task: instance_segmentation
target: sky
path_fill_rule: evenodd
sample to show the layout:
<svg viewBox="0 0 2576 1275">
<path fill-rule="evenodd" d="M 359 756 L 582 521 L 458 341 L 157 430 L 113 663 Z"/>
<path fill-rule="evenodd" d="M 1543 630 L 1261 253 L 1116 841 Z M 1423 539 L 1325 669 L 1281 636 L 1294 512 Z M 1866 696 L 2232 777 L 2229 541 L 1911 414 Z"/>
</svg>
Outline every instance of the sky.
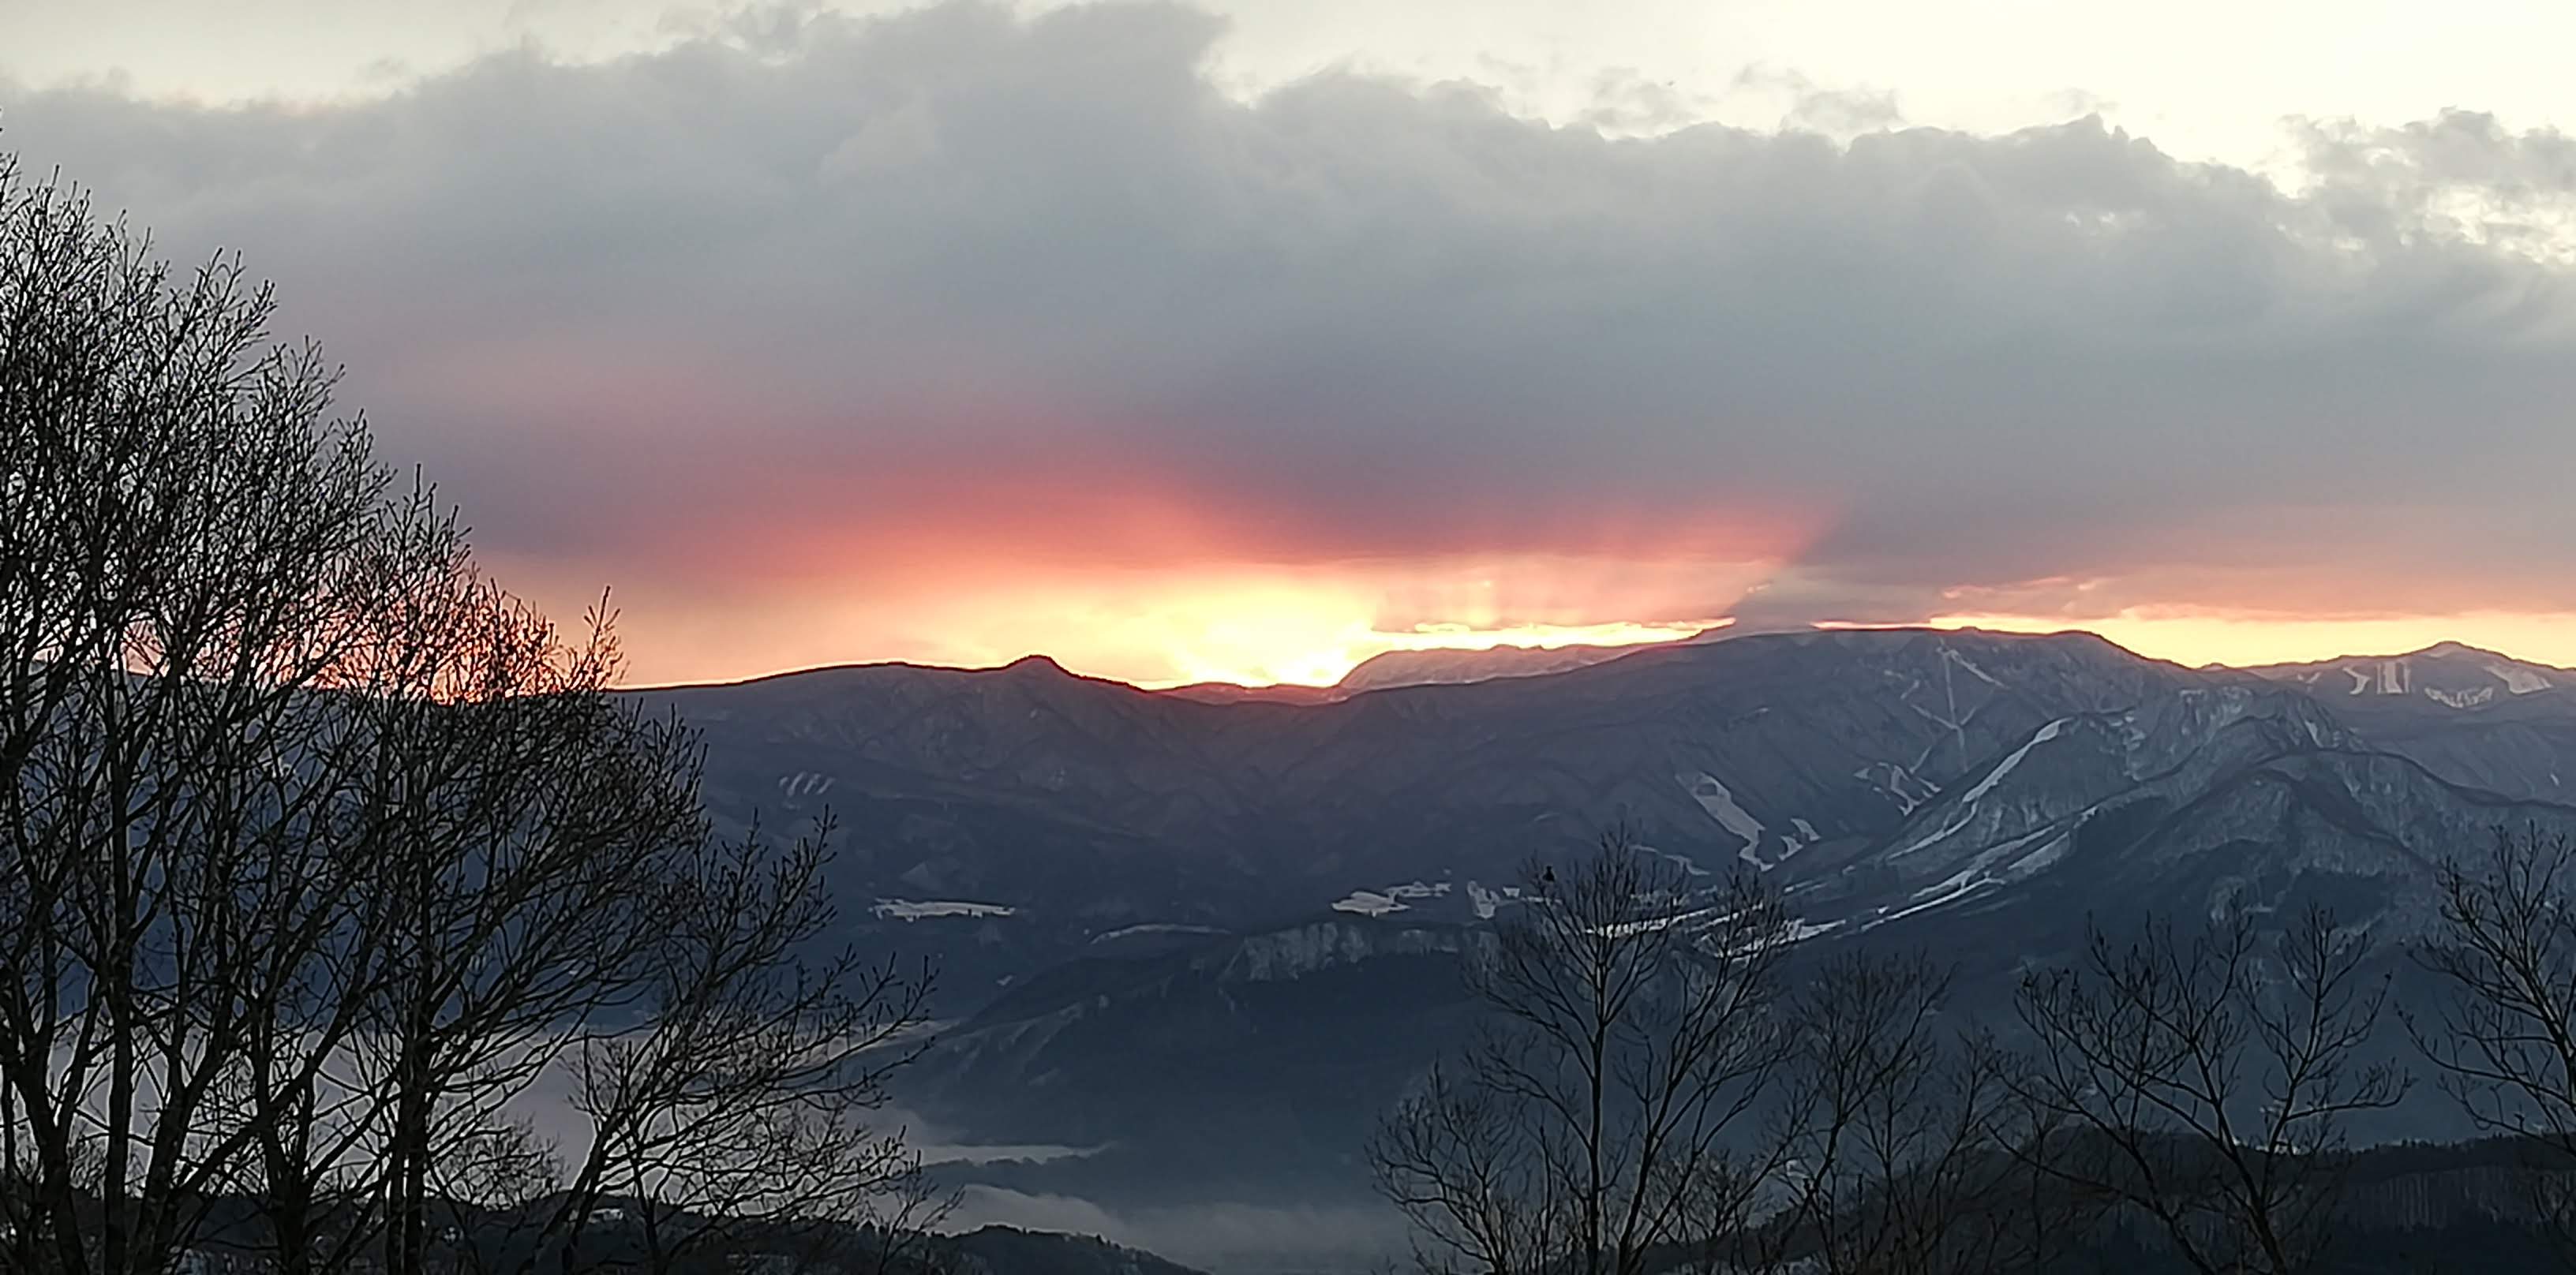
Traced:
<svg viewBox="0 0 2576 1275">
<path fill-rule="evenodd" d="M 987 666 L 1040 651 L 1079 671 L 1141 683 L 1330 681 L 1366 655 L 1399 647 L 1659 640 L 1713 624 L 1900 623 L 2091 629 L 2153 656 L 2248 663 L 2469 642 L 2576 666 L 2576 185 L 2574 9 L 2561 3 L 1899 3 L 1894 0 L 1216 0 L 1212 3 L 667 5 L 650 0 L 12 0 L 0 6 L 0 146 L 80 183 L 185 262 L 228 249 L 280 287 L 280 334 L 319 337 L 392 463 L 420 466 L 464 511 L 495 574 L 565 615 L 611 589 L 636 682 L 711 680 L 871 659 Z"/>
</svg>

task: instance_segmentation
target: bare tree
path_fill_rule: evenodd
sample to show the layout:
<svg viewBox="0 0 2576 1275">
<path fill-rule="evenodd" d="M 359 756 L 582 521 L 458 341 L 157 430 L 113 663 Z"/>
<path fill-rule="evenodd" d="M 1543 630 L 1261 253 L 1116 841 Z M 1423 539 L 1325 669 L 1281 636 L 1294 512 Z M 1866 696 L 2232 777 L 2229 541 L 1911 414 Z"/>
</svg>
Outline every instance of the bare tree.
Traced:
<svg viewBox="0 0 2576 1275">
<path fill-rule="evenodd" d="M 1521 904 L 1470 964 L 1471 987 L 1494 1012 L 1494 1027 L 1462 1057 L 1437 1069 L 1383 1124 L 1369 1150 L 1380 1189 L 1416 1226 L 1418 1258 L 1425 1269 L 1639 1275 L 1658 1252 L 1703 1242 L 1740 1227 L 1763 1171 L 1752 1161 L 1749 1113 L 1786 1053 L 1775 1014 L 1775 970 L 1793 934 L 1779 902 L 1753 878 L 1738 876 L 1703 890 L 1688 870 L 1614 832 L 1583 862 L 1562 873 L 1535 863 L 1525 874 Z"/>
<path fill-rule="evenodd" d="M 228 261 L 176 277 L 135 237 L 52 185 L 27 185 L 0 160 L 0 801 L 0 1157 L 12 1176 L 0 1268 L 84 1275 L 159 1272 L 205 1235 L 218 1200 L 250 1201 L 269 1260 L 296 1275 L 377 1265 L 408 1274 L 431 1266 L 433 1220 L 469 1190 L 548 1214 L 534 1248 L 570 1264 L 589 1210 L 609 1193 L 642 1194 L 695 1212 L 780 1220 L 808 1209 L 838 1219 L 918 1176 L 899 1141 L 865 1125 L 920 1016 L 923 976 L 808 956 L 830 921 L 821 833 L 781 851 L 757 835 L 719 842 L 699 811 L 696 737 L 610 697 L 621 663 L 605 607 L 570 635 L 478 573 L 453 514 L 373 461 L 362 421 L 331 415 L 335 373 L 312 348 L 270 342 L 271 296 Z M 515 1108 L 548 1076 L 573 1076 L 595 1136 L 567 1164 L 523 1134 Z"/>
<path fill-rule="evenodd" d="M 6 1246 L 15 1269 L 161 1271 L 279 1113 L 272 1100 L 312 1083 L 322 1053 L 308 1050 L 266 1077 L 267 1094 L 244 1102 L 244 1066 L 262 1032 L 312 1029 L 313 982 L 357 924 L 376 849 L 343 820 L 354 748 L 335 685 L 347 683 L 406 589 L 454 538 L 424 497 L 397 498 L 358 425 L 326 416 L 332 373 L 311 349 L 266 343 L 270 298 L 227 262 L 176 278 L 120 227 L 101 225 L 78 198 L 24 182 L 0 159 L 0 735 L 0 1079 L 30 1220 Z"/>
<path fill-rule="evenodd" d="M 477 1165 L 510 1120 L 504 1110 L 600 1024 L 632 1007 L 656 936 L 672 921 L 668 882 L 700 855 L 706 838 L 695 800 L 695 742 L 675 723 L 645 719 L 606 698 L 617 656 L 602 613 L 577 643 L 475 573 L 457 545 L 408 582 L 341 680 L 307 697 L 334 713 L 342 748 L 316 767 L 334 780 L 333 816 L 315 830 L 324 841 L 363 852 L 343 913 L 289 1021 L 263 1022 L 246 1039 L 238 1106 L 261 1154 L 237 1179 L 262 1197 L 274 1262 L 287 1271 L 334 1270 L 365 1257 L 407 1272 L 423 1267 L 442 1164 Z"/>
<path fill-rule="evenodd" d="M 2388 987 L 2364 973 L 2368 944 L 2313 908 L 2275 943 L 2264 943 L 2241 913 L 2186 941 L 2156 922 L 2134 944 L 2119 946 L 2095 929 L 2082 966 L 2030 976 L 2018 995 L 2020 1018 L 2036 1043 L 2028 1067 L 2006 1073 L 2016 1093 L 2065 1127 L 2034 1162 L 2076 1188 L 2149 1217 L 2182 1260 L 2198 1271 L 2289 1274 L 2315 1269 L 2342 1187 L 2349 1116 L 2397 1104 L 2411 1080 L 2396 1064 L 2367 1057 Z"/>
<path fill-rule="evenodd" d="M 393 759 L 381 799 L 402 832 L 377 887 L 390 919 L 367 1029 L 354 1038 L 354 1069 L 370 1099 L 359 1124 L 381 1135 L 366 1151 L 383 1166 L 387 1262 L 396 1271 L 419 1270 L 426 1250 L 433 1175 L 449 1141 L 476 1136 L 601 1025 L 637 1005 L 662 928 L 673 922 L 667 883 L 685 869 L 704 831 L 695 809 L 693 749 L 671 724 L 638 721 L 599 696 L 607 656 L 596 639 L 565 657 L 542 620 L 466 586 L 424 605 L 411 627 L 422 639 L 415 666 L 442 693 L 376 699 Z"/>
<path fill-rule="evenodd" d="M 2085 1201 L 2039 1167 L 2056 1121 L 2012 1092 L 2012 1059 L 1988 1041 L 1943 1021 L 1950 976 L 1923 955 L 1881 957 L 1852 951 L 1832 958 L 1803 980 L 1788 1017 L 1796 1050 L 1781 1102 L 1781 1162 L 1786 1202 L 1754 1250 L 1768 1269 L 1805 1269 L 1823 1275 L 1960 1275 L 2033 1269 L 2065 1249 L 2085 1219 Z"/>
<path fill-rule="evenodd" d="M 819 833 L 783 857 L 766 854 L 756 831 L 706 857 L 675 888 L 671 923 L 658 937 L 640 1025 L 583 1041 L 574 1060 L 576 1112 L 586 1118 L 588 1143 L 547 1226 L 563 1234 L 566 1264 L 599 1203 L 615 1199 L 634 1219 L 643 1267 L 665 1273 L 691 1254 L 751 1238 L 800 1247 L 863 1228 L 893 1236 L 883 1249 L 894 1254 L 945 1214 L 944 1200 L 922 1178 L 919 1157 L 901 1138 L 870 1125 L 893 1073 L 919 1055 L 930 972 L 865 962 L 853 951 L 812 967 L 797 960 L 799 949 L 826 941 L 835 917 L 820 876 L 827 863 Z"/>
<path fill-rule="evenodd" d="M 2576 905 L 2576 838 L 2499 828 L 2483 863 L 2445 862 L 2438 871 L 2441 929 L 2416 955 L 2447 995 L 2434 999 L 2428 1015 L 2408 1018 L 2409 1035 L 2437 1070 L 2438 1081 L 2481 1131 L 2516 1136 L 2527 1156 L 2522 1175 L 2531 1206 L 2571 1268 L 2576 1268 Z"/>
</svg>

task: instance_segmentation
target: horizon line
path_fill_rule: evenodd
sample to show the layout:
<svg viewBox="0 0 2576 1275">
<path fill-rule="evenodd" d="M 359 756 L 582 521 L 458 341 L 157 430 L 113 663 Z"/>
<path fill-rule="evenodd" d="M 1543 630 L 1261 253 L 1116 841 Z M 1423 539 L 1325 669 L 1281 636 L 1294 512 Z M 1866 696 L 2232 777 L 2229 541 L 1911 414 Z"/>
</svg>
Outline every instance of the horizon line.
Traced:
<svg viewBox="0 0 2576 1275">
<path fill-rule="evenodd" d="M 1471 655 L 1500 650 L 1525 651 L 1593 650 L 1619 652 L 1600 663 L 1651 650 L 1757 638 L 1851 632 L 1904 632 L 2040 639 L 2080 635 L 2099 640 L 2135 658 L 2193 670 L 2255 671 L 2339 664 L 2348 661 L 2409 659 L 2451 647 L 2536 668 L 2575 673 L 2568 669 L 2455 639 L 2443 639 L 2404 651 L 2357 651 L 2311 659 L 2237 664 L 2214 660 L 2193 664 L 2143 653 L 2096 629 L 2077 624 L 2051 630 L 1996 628 L 1970 624 L 1823 622 L 1794 627 L 1737 629 L 1731 620 L 1679 638 L 1633 643 L 1567 642 L 1553 644 L 1498 642 L 1484 646 L 1398 648 L 1367 657 L 1332 683 L 1230 681 L 1219 677 L 1149 683 L 1075 670 L 1048 652 L 1036 650 L 993 664 L 944 664 L 902 659 L 855 660 L 787 668 L 738 677 L 643 683 L 613 687 L 618 694 L 731 688 L 809 675 L 868 669 L 899 668 L 952 673 L 999 673 L 1031 663 L 1043 663 L 1072 678 L 1121 686 L 1151 694 L 1163 694 L 1203 687 L 1229 687 L 1253 692 L 1289 688 L 1319 691 L 1342 689 L 1356 669 L 1392 656 L 1436 654 Z"/>
</svg>

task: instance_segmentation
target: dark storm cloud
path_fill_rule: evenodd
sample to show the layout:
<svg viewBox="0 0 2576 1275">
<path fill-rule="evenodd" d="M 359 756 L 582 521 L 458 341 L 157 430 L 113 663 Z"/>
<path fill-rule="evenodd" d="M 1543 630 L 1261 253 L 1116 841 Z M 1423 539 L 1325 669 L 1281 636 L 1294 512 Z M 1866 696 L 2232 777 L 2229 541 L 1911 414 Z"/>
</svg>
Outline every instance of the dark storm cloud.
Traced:
<svg viewBox="0 0 2576 1275">
<path fill-rule="evenodd" d="M 1891 127 L 1885 102 L 1819 98 L 1776 134 L 1707 126 L 1625 141 L 1514 117 L 1476 89 L 1324 75 L 1242 103 L 1200 74 L 1217 22 L 1187 8 L 1112 4 L 1023 21 L 991 7 L 952 5 L 888 21 L 828 20 L 588 67 L 502 54 L 383 101 L 322 108 L 192 109 L 88 91 L 6 95 L 7 143 L 90 184 L 187 256 L 230 245 L 284 288 L 290 324 L 327 337 L 395 454 L 427 464 L 474 512 L 488 546 L 646 575 L 726 570 L 777 539 L 835 526 L 858 554 L 876 531 L 976 520 L 1077 553 L 1102 524 L 1019 498 L 1050 475 L 1197 513 L 1096 542 L 1099 554 L 1284 560 L 1496 549 L 1637 552 L 1732 508 L 1808 523 L 1798 566 L 1750 605 L 1772 616 L 1912 619 L 1962 585 L 2048 602 L 2057 583 L 2097 582 L 2086 603 L 2194 602 L 2310 608 L 2576 607 L 2576 505 L 2558 497 L 2576 450 L 2576 308 L 2562 264 L 2576 145 L 2463 114 L 2393 131 L 2310 123 L 2296 132 L 2313 180 L 2288 190 L 2239 169 L 2182 163 L 2089 119 L 1994 137 Z M 1871 130 L 1841 144 L 1800 125 Z"/>
</svg>

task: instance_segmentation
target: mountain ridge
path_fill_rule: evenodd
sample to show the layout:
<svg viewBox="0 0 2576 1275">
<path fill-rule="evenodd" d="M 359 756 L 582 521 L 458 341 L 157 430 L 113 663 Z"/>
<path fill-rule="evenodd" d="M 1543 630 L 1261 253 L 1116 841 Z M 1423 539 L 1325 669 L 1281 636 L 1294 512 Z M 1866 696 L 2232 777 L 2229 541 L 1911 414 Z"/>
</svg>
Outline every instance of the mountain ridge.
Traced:
<svg viewBox="0 0 2576 1275">
<path fill-rule="evenodd" d="M 1329 704 L 1204 703 L 1074 674 L 1036 657 L 991 671 L 866 664 L 725 685 L 635 693 L 694 722 L 707 740 L 709 807 L 721 825 L 784 824 L 832 809 L 846 829 L 844 897 L 878 915 L 872 932 L 959 958 L 964 986 L 993 990 L 1118 932 L 1251 928 L 1348 907 L 1461 914 L 1474 893 L 1496 889 L 1522 857 L 1579 842 L 1587 829 L 1622 817 L 1640 824 L 1657 846 L 1706 868 L 1885 853 L 1918 809 L 1974 784 L 2008 755 L 2046 760 L 2067 746 L 2038 731 L 2100 731 L 2090 715 L 2291 697 L 2376 748 L 2400 751 L 2447 784 L 2525 801 L 2563 802 L 2576 767 L 2576 707 L 2524 695 L 2516 713 L 2463 713 L 2320 696 L 2296 679 L 2238 670 L 2196 670 L 2135 655 L 2096 635 L 1899 629 L 1805 631 L 1636 648 L 1616 659 L 1532 677 L 1380 689 Z M 2130 744 L 2096 741 L 2101 776 Z"/>
<path fill-rule="evenodd" d="M 2171 662 L 2128 649 L 2088 629 L 2072 628 L 2045 632 L 1922 626 L 1819 627 L 1749 630 L 1720 625 L 1686 638 L 1616 645 L 1577 643 L 1389 650 L 1364 659 L 1332 685 L 1203 681 L 1167 686 L 1145 686 L 1102 675 L 1074 672 L 1050 655 L 1034 651 L 999 665 L 947 665 L 904 660 L 858 661 L 813 666 L 742 677 L 649 684 L 624 688 L 631 693 L 677 692 L 741 687 L 824 674 L 901 670 L 935 673 L 995 674 L 1046 671 L 1083 681 L 1126 687 L 1153 695 L 1215 703 L 1256 702 L 1329 703 L 1379 689 L 1554 675 L 1644 652 L 1758 636 L 1773 637 L 1856 632 L 1959 634 L 2046 638 L 2082 636 L 2106 642 L 2140 659 Z M 2351 653 L 2313 660 L 2240 664 L 2211 661 L 2194 667 L 2195 671 L 2247 673 L 2277 680 L 2297 680 L 2349 666 L 2460 659 L 2505 666 L 2550 680 L 2553 686 L 2576 686 L 2576 668 L 2551 665 L 2449 638 L 2413 650 L 2387 653 Z"/>
<path fill-rule="evenodd" d="M 708 808 L 720 827 L 785 826 L 830 808 L 843 827 L 836 879 L 849 943 L 941 964 L 948 1029 L 913 1074 L 904 1102 L 980 1141 L 1096 1148 L 1077 1157 L 975 1170 L 998 1189 L 1158 1201 L 1231 1199 L 1294 1179 L 1297 1191 L 1361 1198 L 1351 1157 L 1371 1118 L 1471 1023 L 1457 956 L 1504 909 L 1523 863 L 1581 853 L 1610 822 L 1707 880 L 1756 872 L 1792 901 L 1802 955 L 1860 947 L 1933 950 L 1957 965 L 1961 1004 L 1999 1011 L 2022 971 L 2073 959 L 2087 917 L 2289 915 L 2314 902 L 2389 940 L 2424 932 L 2434 864 L 2510 823 L 2576 833 L 2576 696 L 2554 686 L 2463 708 L 2417 692 L 2435 673 L 2409 672 L 2406 694 L 2345 695 L 2341 672 L 2189 668 L 2129 652 L 2096 635 L 1873 628 L 1739 635 L 1717 642 L 1649 646 L 1540 676 L 1381 688 L 1324 704 L 1208 703 L 1070 673 L 1046 660 L 975 672 L 881 665 L 639 695 L 639 708 L 680 713 L 704 733 Z M 2435 647 L 2421 660 L 2485 660 L 2489 653 Z M 1228 1148 L 1264 1147 L 1258 1172 Z"/>
</svg>

